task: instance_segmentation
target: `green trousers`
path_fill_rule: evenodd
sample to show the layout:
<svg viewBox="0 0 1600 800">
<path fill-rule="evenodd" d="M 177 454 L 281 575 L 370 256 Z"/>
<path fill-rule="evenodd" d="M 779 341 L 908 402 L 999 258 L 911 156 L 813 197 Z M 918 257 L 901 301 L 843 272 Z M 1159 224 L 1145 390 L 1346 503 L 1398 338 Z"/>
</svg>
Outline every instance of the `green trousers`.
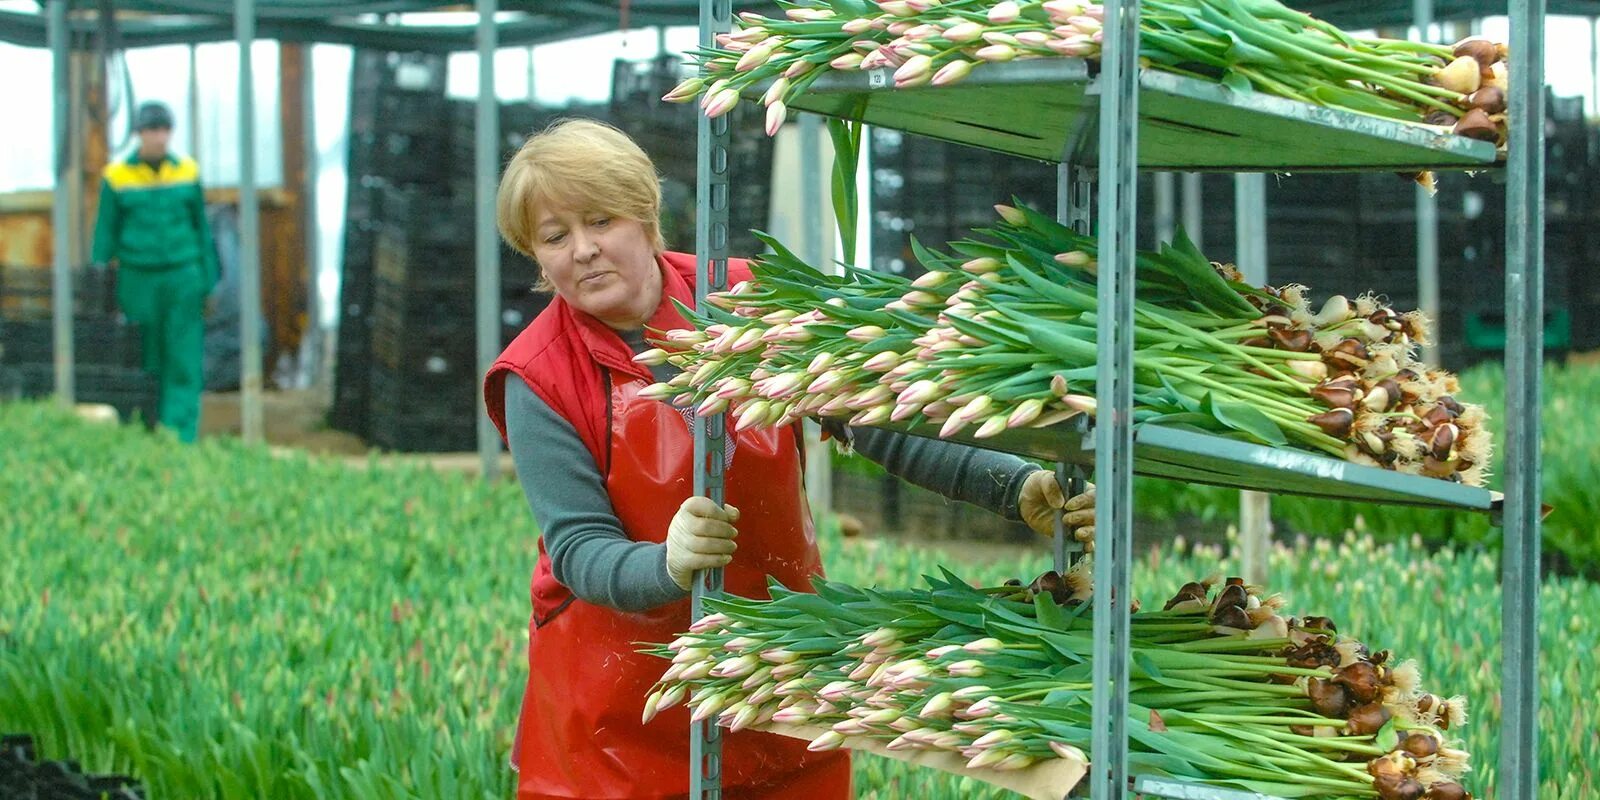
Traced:
<svg viewBox="0 0 1600 800">
<path fill-rule="evenodd" d="M 183 442 L 195 441 L 199 422 L 201 394 L 203 389 L 204 319 L 205 302 L 212 285 L 200 262 L 160 270 L 125 268 L 118 269 L 116 293 L 123 314 L 141 327 L 144 368 L 159 380 L 159 423 L 175 431 Z"/>
</svg>

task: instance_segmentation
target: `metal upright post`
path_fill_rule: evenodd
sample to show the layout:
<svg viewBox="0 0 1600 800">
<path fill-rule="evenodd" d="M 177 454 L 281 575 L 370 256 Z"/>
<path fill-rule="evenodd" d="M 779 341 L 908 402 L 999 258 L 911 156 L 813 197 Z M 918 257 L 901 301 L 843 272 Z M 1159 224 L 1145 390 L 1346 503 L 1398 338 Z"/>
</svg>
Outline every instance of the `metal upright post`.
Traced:
<svg viewBox="0 0 1600 800">
<path fill-rule="evenodd" d="M 707 294 L 727 287 L 729 191 L 729 121 L 726 115 L 711 119 L 697 114 L 696 308 L 705 310 Z M 694 493 L 724 504 L 724 482 L 725 414 L 696 417 L 695 431 Z M 722 739 L 715 717 L 691 724 L 691 796 L 697 800 L 717 800 L 721 799 Z M 700 0 L 699 39 L 702 48 L 714 47 L 716 34 L 729 30 L 731 23 L 731 0 Z M 704 598 L 722 593 L 723 575 L 721 568 L 695 572 L 692 587 L 692 619 L 704 616 Z"/>
<path fill-rule="evenodd" d="M 238 0 L 235 5 L 235 31 L 239 54 L 239 137 L 240 159 L 239 197 L 239 238 L 241 357 L 241 418 L 243 439 L 247 442 L 261 442 L 264 437 L 261 393 L 263 389 L 262 375 L 259 212 L 255 171 L 255 127 L 252 49 L 255 32 L 255 0 Z"/>
<path fill-rule="evenodd" d="M 829 173 L 821 168 L 822 152 L 822 120 L 815 114 L 806 113 L 800 116 L 799 125 L 801 222 L 802 252 L 805 262 L 829 273 L 833 255 L 830 245 L 830 229 L 824 222 L 822 207 L 824 193 L 821 183 Z M 831 459 L 829 449 L 822 439 L 820 425 L 808 418 L 804 423 L 806 462 L 805 482 L 809 504 L 813 513 L 828 513 L 833 509 Z"/>
<path fill-rule="evenodd" d="M 1200 251 L 1204 250 L 1203 237 L 1203 207 L 1202 176 L 1198 173 L 1183 173 L 1181 182 L 1182 224 L 1188 238 Z"/>
<path fill-rule="evenodd" d="M 1175 172 L 1160 172 L 1153 175 L 1154 205 L 1154 229 L 1155 237 L 1158 242 L 1168 242 L 1173 238 L 1177 223 L 1177 184 Z"/>
<path fill-rule="evenodd" d="M 1087 235 L 1091 233 L 1093 177 L 1092 171 L 1078 165 L 1078 160 L 1083 154 L 1075 152 L 1076 142 L 1068 146 L 1074 150 L 1063 154 L 1063 159 L 1057 167 L 1057 221 L 1072 228 L 1077 233 Z M 1085 549 L 1081 543 L 1068 539 L 1066 527 L 1059 517 L 1054 522 L 1052 557 L 1054 569 L 1063 575 L 1080 558 Z M 1056 470 L 1057 481 L 1068 499 L 1082 493 L 1087 487 L 1087 471 L 1078 464 L 1058 463 Z"/>
<path fill-rule="evenodd" d="M 1440 302 L 1438 235 L 1438 212 L 1437 201 L 1427 189 L 1419 185 L 1415 187 L 1416 231 L 1417 240 L 1416 261 L 1419 308 L 1429 320 L 1439 320 Z M 1435 38 L 1430 32 L 1433 22 L 1433 0 L 1413 0 L 1415 23 L 1422 41 L 1431 42 Z M 1422 359 L 1429 367 L 1437 367 L 1439 362 L 1437 341 L 1422 345 Z"/>
<path fill-rule="evenodd" d="M 1540 433 L 1543 312 L 1544 139 L 1544 0 L 1509 0 L 1511 51 L 1516 63 L 1511 71 L 1506 224 L 1506 435 L 1504 529 L 1502 564 L 1502 710 L 1498 797 L 1508 800 L 1532 800 L 1539 795 L 1538 722 L 1538 597 L 1540 585 Z"/>
<path fill-rule="evenodd" d="M 54 131 L 53 164 L 56 180 L 52 208 L 52 304 L 55 395 L 57 402 L 64 407 L 71 407 L 75 401 L 71 248 L 75 207 L 72 201 L 72 188 L 78 180 L 71 167 L 70 143 L 74 134 L 70 120 L 70 62 L 67 0 L 54 0 L 50 3 L 48 37 L 52 53 L 54 100 L 53 119 Z"/>
<path fill-rule="evenodd" d="M 502 345 L 500 331 L 500 250 L 495 221 L 496 182 L 499 157 L 499 127 L 494 62 L 498 31 L 495 25 L 496 0 L 477 0 L 478 21 L 477 34 L 479 77 L 475 132 L 476 266 L 476 293 L 475 304 L 478 375 L 485 373 L 492 364 Z M 498 431 L 486 415 L 478 414 L 477 442 L 483 480 L 490 481 L 498 477 L 501 449 Z"/>
<path fill-rule="evenodd" d="M 1093 712 L 1090 789 L 1093 800 L 1120 800 L 1128 796 L 1127 739 L 1133 489 L 1132 476 L 1133 303 L 1135 292 L 1135 218 L 1137 207 L 1139 0 L 1112 0 L 1105 4 L 1103 69 L 1099 78 L 1099 234 L 1097 418 L 1094 434 L 1097 491 L 1094 625 Z"/>
<path fill-rule="evenodd" d="M 1261 173 L 1237 173 L 1235 177 L 1237 264 L 1247 282 L 1262 285 L 1267 281 L 1265 175 Z M 1240 521 L 1239 530 L 1241 574 L 1249 583 L 1260 585 L 1267 579 L 1267 554 L 1270 541 L 1270 494 L 1243 489 L 1240 493 Z"/>
</svg>

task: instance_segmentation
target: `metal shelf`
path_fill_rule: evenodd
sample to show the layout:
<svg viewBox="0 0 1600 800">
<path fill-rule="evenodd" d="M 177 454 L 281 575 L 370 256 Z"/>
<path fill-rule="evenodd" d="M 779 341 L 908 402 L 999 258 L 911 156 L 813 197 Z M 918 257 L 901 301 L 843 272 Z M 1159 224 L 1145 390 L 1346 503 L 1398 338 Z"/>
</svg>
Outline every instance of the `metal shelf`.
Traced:
<svg viewBox="0 0 1600 800">
<path fill-rule="evenodd" d="M 1299 450 L 1263 446 L 1189 430 L 1145 424 L 1134 427 L 1133 472 L 1137 475 L 1266 492 L 1375 503 L 1492 512 L 1500 508 L 1500 495 L 1487 489 L 1362 465 Z M 1095 461 L 1093 427 L 1079 417 L 1048 428 L 1008 430 L 995 437 L 978 440 L 959 433 L 944 440 L 1055 462 L 1092 466 Z M 888 427 L 926 438 L 939 438 L 935 425 Z"/>
<path fill-rule="evenodd" d="M 1281 800 L 1276 797 L 1256 792 L 1235 790 L 1191 783 L 1174 779 L 1140 776 L 1133 781 L 1135 794 L 1148 798 L 1166 798 L 1170 800 Z"/>
<path fill-rule="evenodd" d="M 1497 164 L 1495 146 L 1449 133 L 1445 129 L 1331 109 L 1259 93 L 1242 94 L 1212 82 L 1151 70 L 1138 72 L 1139 96 L 1138 167 L 1155 170 L 1250 172 L 1481 169 Z M 1055 162 L 1070 159 L 1089 165 L 1097 148 L 1093 133 L 1101 82 L 1081 59 L 1048 58 L 984 65 L 956 85 L 895 90 L 889 71 L 833 72 L 818 79 L 789 106 L 833 117 L 863 120 L 869 124 L 1024 157 Z"/>
</svg>

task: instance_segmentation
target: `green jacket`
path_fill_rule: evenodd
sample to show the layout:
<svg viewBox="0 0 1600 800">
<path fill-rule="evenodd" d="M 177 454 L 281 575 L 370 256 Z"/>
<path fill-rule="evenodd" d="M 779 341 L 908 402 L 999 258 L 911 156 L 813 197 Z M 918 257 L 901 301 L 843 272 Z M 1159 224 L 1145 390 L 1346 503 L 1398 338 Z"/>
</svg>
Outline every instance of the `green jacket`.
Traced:
<svg viewBox="0 0 1600 800">
<path fill-rule="evenodd" d="M 158 171 L 141 161 L 136 151 L 125 160 L 111 164 L 105 169 L 91 259 L 99 265 L 116 258 L 121 266 L 139 269 L 160 269 L 201 260 L 214 284 L 220 274 L 216 251 L 207 219 L 197 164 L 192 158 L 167 155 Z"/>
</svg>

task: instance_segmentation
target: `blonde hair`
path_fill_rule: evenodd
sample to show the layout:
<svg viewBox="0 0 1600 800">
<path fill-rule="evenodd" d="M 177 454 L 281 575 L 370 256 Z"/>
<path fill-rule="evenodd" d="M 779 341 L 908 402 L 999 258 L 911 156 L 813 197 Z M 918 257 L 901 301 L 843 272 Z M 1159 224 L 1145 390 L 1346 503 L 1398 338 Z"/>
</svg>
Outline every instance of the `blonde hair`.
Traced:
<svg viewBox="0 0 1600 800">
<path fill-rule="evenodd" d="M 666 248 L 658 223 L 661 203 L 660 181 L 652 161 L 629 136 L 611 125 L 588 119 L 559 120 L 528 139 L 507 164 L 500 182 L 497 199 L 497 225 L 502 236 L 513 249 L 536 261 L 533 251 L 536 221 L 542 204 L 548 203 L 634 220 L 641 223 L 657 254 Z M 535 288 L 548 291 L 552 288 L 542 272 Z"/>
</svg>

